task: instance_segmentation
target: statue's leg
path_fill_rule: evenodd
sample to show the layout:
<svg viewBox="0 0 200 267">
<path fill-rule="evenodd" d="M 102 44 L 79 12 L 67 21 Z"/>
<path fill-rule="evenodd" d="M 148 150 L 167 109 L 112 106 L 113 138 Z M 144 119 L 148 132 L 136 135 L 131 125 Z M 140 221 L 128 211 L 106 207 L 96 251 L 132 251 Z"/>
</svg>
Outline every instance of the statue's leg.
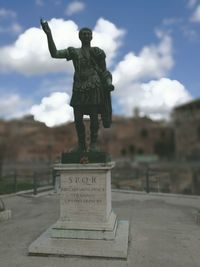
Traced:
<svg viewBox="0 0 200 267">
<path fill-rule="evenodd" d="M 82 110 L 81 107 L 74 107 L 74 114 L 75 124 L 78 140 L 78 150 L 81 151 L 86 151 L 85 132 L 85 126 L 83 122 L 83 115 L 84 115 Z"/>
<path fill-rule="evenodd" d="M 97 142 L 99 126 L 98 114 L 98 110 L 97 107 L 95 107 L 91 109 L 90 116 L 90 151 L 96 151 L 97 149 Z"/>
</svg>

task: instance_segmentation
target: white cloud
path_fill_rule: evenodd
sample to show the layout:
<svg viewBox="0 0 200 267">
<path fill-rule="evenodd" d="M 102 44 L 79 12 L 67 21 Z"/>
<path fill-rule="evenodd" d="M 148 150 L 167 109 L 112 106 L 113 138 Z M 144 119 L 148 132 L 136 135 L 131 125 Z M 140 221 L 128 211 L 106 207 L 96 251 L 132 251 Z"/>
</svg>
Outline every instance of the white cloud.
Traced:
<svg viewBox="0 0 200 267">
<path fill-rule="evenodd" d="M 188 25 L 181 27 L 181 29 L 183 34 L 187 39 L 188 40 L 192 41 L 192 42 L 200 40 L 199 39 L 197 31 L 193 29 L 190 25 Z"/>
<path fill-rule="evenodd" d="M 4 19 L 15 18 L 17 15 L 15 11 L 3 8 L 0 8 L 0 19 Z"/>
<path fill-rule="evenodd" d="M 22 26 L 18 23 L 13 23 L 10 28 L 10 31 L 16 34 L 18 34 L 22 32 Z"/>
<path fill-rule="evenodd" d="M 54 72 L 64 71 L 68 70 L 69 72 L 72 71 L 72 64 L 67 64 L 65 59 L 61 60 L 52 59 L 49 53 L 47 44 L 47 40 L 45 35 L 41 29 L 37 28 L 30 28 L 20 35 L 16 41 L 13 45 L 7 46 L 0 48 L 0 55 L 1 59 L 0 66 L 0 71 L 8 71 L 6 72 L 15 71 L 27 75 L 41 74 L 45 73 Z M 61 19 L 52 19 L 49 24 L 52 30 L 55 41 L 58 49 L 62 49 L 67 47 L 71 45 L 73 46 L 77 46 L 79 42 L 77 37 L 78 31 L 78 27 L 74 22 L 70 21 L 65 21 Z"/>
<path fill-rule="evenodd" d="M 170 36 L 164 35 L 159 31 L 159 38 L 161 39 L 160 43 L 156 46 L 156 45 L 145 46 L 141 51 L 138 56 L 132 52 L 128 53 L 121 62 L 119 62 L 115 69 L 113 73 L 114 83 L 120 88 L 124 86 L 128 83 L 140 80 L 140 81 L 145 80 L 151 78 L 159 78 L 165 75 L 172 67 L 174 63 L 172 56 L 172 41 Z"/>
<path fill-rule="evenodd" d="M 16 34 L 17 35 L 22 32 L 22 26 L 16 21 L 17 15 L 15 11 L 3 8 L 0 8 L 0 20 L 3 20 L 3 23 L 1 23 L 0 28 L 0 33 Z"/>
<path fill-rule="evenodd" d="M 26 100 L 18 95 L 19 94 L 13 93 L 8 94 L 6 93 L 1 93 L 0 104 L 0 117 L 6 119 L 23 117 L 22 116 L 28 113 L 28 108 L 30 105 L 31 101 L 27 99 Z"/>
<path fill-rule="evenodd" d="M 123 114 L 126 114 L 126 116 L 131 116 L 135 107 L 139 108 L 141 115 L 145 115 L 150 117 L 153 119 L 168 119 L 171 111 L 176 106 L 191 100 L 192 98 L 186 89 L 183 84 L 176 80 L 172 80 L 168 78 L 162 78 L 158 80 L 152 80 L 146 83 L 130 83 L 125 89 L 124 87 L 124 92 L 117 92 L 118 103 L 122 111 Z"/>
<path fill-rule="evenodd" d="M 132 116 L 134 108 L 138 107 L 140 110 L 142 115 L 147 115 L 154 119 L 168 118 L 170 112 L 173 107 L 189 100 L 191 100 L 191 96 L 183 85 L 178 81 L 167 78 L 164 78 L 171 69 L 173 65 L 172 50 L 172 42 L 171 37 L 160 32 L 157 33 L 160 39 L 160 43 L 156 45 L 145 46 L 138 55 L 132 52 L 128 53 L 121 62 L 119 62 L 114 71 L 113 76 L 115 87 L 114 96 L 119 108 L 121 114 Z"/>
<path fill-rule="evenodd" d="M 22 32 L 22 26 L 19 24 L 15 22 L 16 23 L 12 23 L 11 25 L 6 27 L 0 26 L 0 33 L 6 33 L 13 34 L 17 35 Z"/>
<path fill-rule="evenodd" d="M 193 8 L 197 2 L 197 0 L 188 0 L 188 4 L 186 5 L 190 8 Z"/>
<path fill-rule="evenodd" d="M 191 18 L 191 21 L 194 22 L 200 22 L 200 5 L 198 5 L 193 14 Z"/>
<path fill-rule="evenodd" d="M 121 46 L 123 37 L 125 33 L 125 30 L 117 28 L 113 23 L 109 21 L 102 18 L 100 18 L 97 22 L 93 32 L 93 39 L 92 44 L 93 46 L 97 46 L 103 49 L 105 52 L 107 56 L 107 62 L 108 66 L 112 65 L 114 59 L 117 53 L 120 46 Z"/>
<path fill-rule="evenodd" d="M 34 117 L 34 119 L 44 123 L 49 127 L 51 127 L 65 123 L 73 120 L 73 111 L 69 104 L 69 98 L 68 94 L 59 92 L 54 92 L 48 97 L 44 97 L 39 105 L 35 105 L 31 107 L 30 112 Z"/>
<path fill-rule="evenodd" d="M 44 5 L 44 1 L 42 0 L 36 0 L 35 2 L 37 6 L 43 6 Z"/>
<path fill-rule="evenodd" d="M 27 75 L 42 74 L 52 72 L 67 72 L 72 73 L 72 64 L 68 63 L 65 59 L 52 59 L 49 53 L 45 33 L 40 28 L 30 28 L 20 35 L 14 44 L 0 48 L 0 72 L 8 72 L 15 71 Z M 94 40 L 91 45 L 97 45 L 104 49 L 107 55 L 107 59 L 108 65 L 111 64 L 121 43 L 124 32 L 123 30 L 119 29 L 112 23 L 104 19 L 99 19 L 94 29 Z M 56 45 L 58 49 L 63 49 L 69 46 L 80 47 L 80 41 L 78 38 L 78 27 L 72 20 L 65 21 L 62 19 L 53 19 L 49 22 Z"/>
<path fill-rule="evenodd" d="M 72 2 L 68 4 L 68 5 L 65 12 L 66 14 L 66 15 L 70 16 L 74 14 L 79 13 L 85 9 L 85 5 L 82 1 L 78 1 L 76 0 Z"/>
<path fill-rule="evenodd" d="M 175 18 L 171 17 L 173 18 L 165 18 L 162 20 L 162 24 L 165 26 L 169 26 L 178 24 L 182 22 L 182 19 L 180 18 Z"/>
<path fill-rule="evenodd" d="M 56 6 L 57 6 L 62 4 L 62 1 L 58 0 L 55 0 L 53 1 Z"/>
</svg>

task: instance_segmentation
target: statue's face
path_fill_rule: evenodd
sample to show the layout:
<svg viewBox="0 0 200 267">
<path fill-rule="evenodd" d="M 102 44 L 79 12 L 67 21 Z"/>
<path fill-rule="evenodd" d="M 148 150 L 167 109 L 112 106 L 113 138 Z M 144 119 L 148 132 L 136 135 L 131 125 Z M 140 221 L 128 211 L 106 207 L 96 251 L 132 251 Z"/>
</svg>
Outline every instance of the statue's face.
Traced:
<svg viewBox="0 0 200 267">
<path fill-rule="evenodd" d="M 87 30 L 83 30 L 82 32 L 81 30 L 80 39 L 82 42 L 83 43 L 90 43 L 92 39 L 92 33 L 91 32 Z"/>
</svg>

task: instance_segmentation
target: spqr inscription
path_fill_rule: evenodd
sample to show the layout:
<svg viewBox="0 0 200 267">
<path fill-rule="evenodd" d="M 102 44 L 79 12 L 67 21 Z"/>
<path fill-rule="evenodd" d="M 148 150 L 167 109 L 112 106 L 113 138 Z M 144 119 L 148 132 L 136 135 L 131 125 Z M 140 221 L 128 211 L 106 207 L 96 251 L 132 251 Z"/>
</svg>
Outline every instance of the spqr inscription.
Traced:
<svg viewBox="0 0 200 267">
<path fill-rule="evenodd" d="M 68 182 L 70 184 L 74 183 L 75 184 L 82 184 L 89 185 L 96 184 L 96 177 L 92 176 L 91 177 L 89 176 L 82 176 L 84 177 L 76 176 L 68 176 L 66 182 Z"/>
<path fill-rule="evenodd" d="M 74 203 L 75 205 L 94 204 L 101 205 L 104 203 L 105 195 L 104 197 L 105 191 L 105 187 L 101 184 L 99 184 L 100 180 L 95 176 L 67 176 L 63 181 L 63 185 L 61 188 L 61 201 L 62 205 L 69 205 Z"/>
</svg>

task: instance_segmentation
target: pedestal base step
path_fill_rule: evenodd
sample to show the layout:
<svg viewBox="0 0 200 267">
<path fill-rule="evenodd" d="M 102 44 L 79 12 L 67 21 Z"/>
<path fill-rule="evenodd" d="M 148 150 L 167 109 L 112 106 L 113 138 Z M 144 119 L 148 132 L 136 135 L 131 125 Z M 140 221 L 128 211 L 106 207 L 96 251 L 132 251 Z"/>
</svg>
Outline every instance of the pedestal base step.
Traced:
<svg viewBox="0 0 200 267">
<path fill-rule="evenodd" d="M 101 222 L 85 221 L 80 221 L 80 219 L 76 221 L 72 221 L 64 220 L 65 221 L 58 220 L 52 227 L 53 229 L 57 229 L 62 230 L 60 229 L 82 230 L 91 230 L 89 231 L 96 230 L 100 230 L 105 231 L 105 230 L 109 231 L 113 231 L 115 225 L 117 220 L 117 218 L 114 212 L 112 211 L 109 216 L 107 220 L 105 222 Z"/>
<path fill-rule="evenodd" d="M 116 231 L 116 235 L 114 240 L 87 239 L 57 238 L 51 238 L 52 226 L 47 230 L 29 246 L 29 255 L 40 255 L 48 256 L 46 255 L 59 256 L 65 256 L 69 255 L 78 256 L 104 257 L 117 258 L 127 258 L 128 245 L 128 241 L 129 225 L 128 221 L 118 221 L 118 223 Z"/>
<path fill-rule="evenodd" d="M 117 226 L 117 220 L 115 220 L 115 222 L 114 226 L 112 230 L 92 230 L 86 229 L 88 230 L 82 229 L 62 229 L 54 228 L 54 226 L 52 226 L 51 231 L 51 237 L 54 238 L 65 238 L 70 239 L 68 238 L 77 239 L 98 239 L 111 240 L 115 239 Z"/>
</svg>

